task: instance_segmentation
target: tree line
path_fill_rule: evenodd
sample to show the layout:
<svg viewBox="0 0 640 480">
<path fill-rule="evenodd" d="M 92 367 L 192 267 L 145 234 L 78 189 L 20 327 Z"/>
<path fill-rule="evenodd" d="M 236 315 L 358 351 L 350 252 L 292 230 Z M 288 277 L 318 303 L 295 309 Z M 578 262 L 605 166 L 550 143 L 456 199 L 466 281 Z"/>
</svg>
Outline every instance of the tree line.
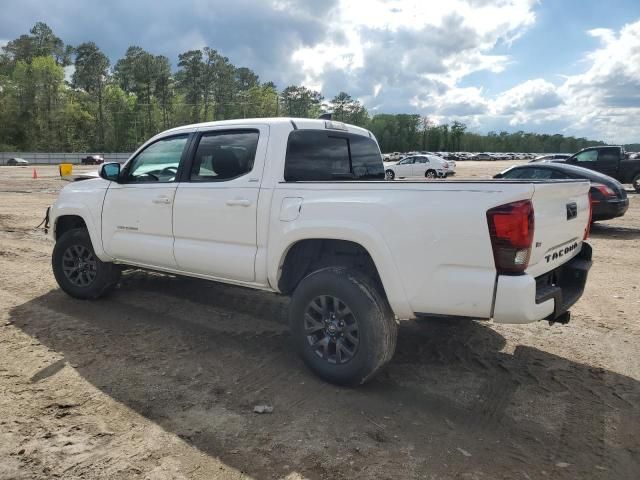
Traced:
<svg viewBox="0 0 640 480">
<path fill-rule="evenodd" d="M 382 152 L 419 150 L 440 151 L 470 151 L 571 152 L 599 143 L 580 138 L 519 132 L 491 132 L 486 135 L 470 132 L 462 122 L 436 125 L 427 117 L 414 114 L 372 114 L 357 100 L 344 91 L 327 100 L 320 92 L 298 85 L 290 85 L 280 90 L 272 81 L 262 81 L 251 68 L 235 65 L 218 50 L 208 47 L 186 51 L 177 56 L 177 69 L 173 69 L 169 58 L 151 53 L 138 46 L 130 46 L 122 57 L 113 64 L 94 42 L 86 42 L 76 46 L 66 44 L 44 23 L 38 22 L 28 33 L 8 42 L 0 52 L 0 151 L 94 151 L 98 152 L 131 151 L 148 138 L 162 130 L 184 124 L 226 119 L 283 116 L 314 118 L 329 110 L 335 119 L 368 128 L 377 136 Z"/>
</svg>

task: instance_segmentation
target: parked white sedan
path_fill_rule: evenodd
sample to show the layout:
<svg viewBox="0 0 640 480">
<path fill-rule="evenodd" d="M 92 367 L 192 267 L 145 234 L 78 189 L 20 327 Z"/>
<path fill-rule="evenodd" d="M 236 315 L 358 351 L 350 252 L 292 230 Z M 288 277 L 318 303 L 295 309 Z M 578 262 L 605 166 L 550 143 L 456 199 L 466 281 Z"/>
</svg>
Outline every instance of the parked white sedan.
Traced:
<svg viewBox="0 0 640 480">
<path fill-rule="evenodd" d="M 440 178 L 455 173 L 455 166 L 452 166 L 450 162 L 440 157 L 433 155 L 413 155 L 393 164 L 385 164 L 385 178 L 392 181 L 396 178 Z"/>
</svg>

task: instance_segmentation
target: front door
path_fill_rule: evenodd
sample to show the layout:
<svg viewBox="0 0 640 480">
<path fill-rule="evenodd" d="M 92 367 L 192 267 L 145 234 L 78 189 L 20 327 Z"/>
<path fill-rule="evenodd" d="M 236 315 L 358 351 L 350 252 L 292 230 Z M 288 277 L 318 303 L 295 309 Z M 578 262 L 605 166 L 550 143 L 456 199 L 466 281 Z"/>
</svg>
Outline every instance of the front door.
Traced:
<svg viewBox="0 0 640 480">
<path fill-rule="evenodd" d="M 257 208 L 269 130 L 267 126 L 235 127 L 222 127 L 200 133 L 193 158 L 189 165 L 189 173 L 179 185 L 176 192 L 174 208 L 174 254 L 179 268 L 186 272 L 203 274 L 222 279 L 244 282 L 255 281 L 255 260 L 257 249 Z"/>
<path fill-rule="evenodd" d="M 568 160 L 567 163 L 586 168 L 596 170 L 598 157 L 598 151 L 594 149 L 592 150 L 586 150 L 575 155 Z"/>
<path fill-rule="evenodd" d="M 413 165 L 416 157 L 407 157 L 399 162 L 395 168 L 397 178 L 398 177 L 413 177 Z"/>
<path fill-rule="evenodd" d="M 102 215 L 102 234 L 104 250 L 111 256 L 120 261 L 151 266 L 170 268 L 176 267 L 173 251 L 172 209 L 177 186 L 176 177 L 189 135 L 179 135 L 162 139 L 149 145 L 128 163 L 123 170 L 120 183 L 112 183 L 106 193 Z"/>
</svg>

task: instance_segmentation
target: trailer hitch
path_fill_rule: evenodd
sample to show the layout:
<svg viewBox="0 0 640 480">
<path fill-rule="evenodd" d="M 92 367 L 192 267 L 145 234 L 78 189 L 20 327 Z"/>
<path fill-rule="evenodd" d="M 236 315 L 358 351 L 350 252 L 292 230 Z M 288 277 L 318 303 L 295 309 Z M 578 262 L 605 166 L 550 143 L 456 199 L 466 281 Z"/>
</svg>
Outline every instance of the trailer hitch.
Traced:
<svg viewBox="0 0 640 480">
<path fill-rule="evenodd" d="M 550 326 L 554 324 L 554 323 L 558 323 L 564 325 L 568 324 L 570 320 L 571 316 L 570 311 L 566 311 L 554 319 L 550 318 L 549 319 L 548 321 Z"/>
</svg>

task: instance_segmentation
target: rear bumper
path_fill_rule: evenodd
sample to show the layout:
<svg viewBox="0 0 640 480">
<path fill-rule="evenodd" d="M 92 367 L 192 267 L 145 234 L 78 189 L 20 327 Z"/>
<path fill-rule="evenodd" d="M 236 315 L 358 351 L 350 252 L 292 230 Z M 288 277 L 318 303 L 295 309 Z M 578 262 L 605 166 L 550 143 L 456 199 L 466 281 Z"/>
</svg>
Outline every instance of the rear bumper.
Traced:
<svg viewBox="0 0 640 480">
<path fill-rule="evenodd" d="M 592 215 L 593 221 L 604 220 L 610 219 L 622 216 L 625 214 L 629 206 L 629 198 L 619 200 L 605 201 L 594 206 Z"/>
<path fill-rule="evenodd" d="M 529 275 L 509 276 L 502 275 L 498 277 L 496 289 L 496 298 L 494 306 L 493 320 L 498 323 L 527 323 L 545 319 L 553 321 L 569 310 L 582 296 L 591 264 L 592 249 L 589 244 L 583 243 L 580 253 L 563 265 L 536 278 Z"/>
</svg>

